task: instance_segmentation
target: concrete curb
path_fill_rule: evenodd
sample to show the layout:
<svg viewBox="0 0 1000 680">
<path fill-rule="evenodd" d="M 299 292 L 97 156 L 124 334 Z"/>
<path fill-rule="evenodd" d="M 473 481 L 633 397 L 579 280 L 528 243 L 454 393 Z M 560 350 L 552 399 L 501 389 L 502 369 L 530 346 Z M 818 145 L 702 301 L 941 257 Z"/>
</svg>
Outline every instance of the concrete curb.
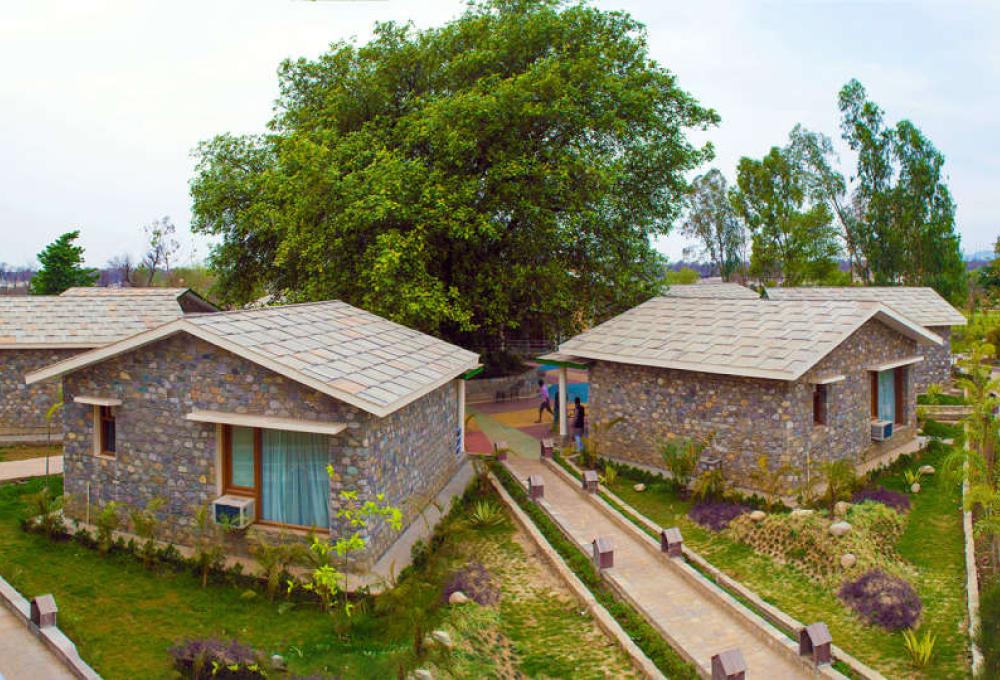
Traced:
<svg viewBox="0 0 1000 680">
<path fill-rule="evenodd" d="M 635 643 L 621 626 L 607 611 L 567 565 L 513 498 L 509 494 L 491 471 L 488 476 L 492 484 L 519 524 L 532 539 L 546 559 L 590 613 L 601 628 L 616 641 L 619 645 L 633 660 L 639 668 L 646 676 L 655 680 L 666 680 L 666 677 Z"/>
<path fill-rule="evenodd" d="M 20 620 L 30 632 L 36 636 L 73 675 L 81 680 L 101 680 L 101 676 L 94 671 L 80 656 L 74 643 L 57 627 L 40 628 L 31 622 L 30 613 L 30 603 L 14 588 L 4 579 L 0 576 L 0 602 Z"/>
<path fill-rule="evenodd" d="M 965 509 L 965 499 L 969 491 L 968 462 L 963 465 L 963 482 L 962 487 L 964 551 L 966 575 L 968 630 L 971 658 L 971 671 L 974 677 L 981 668 L 983 661 L 983 656 L 975 641 L 975 633 L 980 624 L 980 598 L 977 567 L 975 557 L 975 542 L 972 512 Z M 966 426 L 966 436 L 964 445 L 968 450 L 968 427 Z"/>
</svg>

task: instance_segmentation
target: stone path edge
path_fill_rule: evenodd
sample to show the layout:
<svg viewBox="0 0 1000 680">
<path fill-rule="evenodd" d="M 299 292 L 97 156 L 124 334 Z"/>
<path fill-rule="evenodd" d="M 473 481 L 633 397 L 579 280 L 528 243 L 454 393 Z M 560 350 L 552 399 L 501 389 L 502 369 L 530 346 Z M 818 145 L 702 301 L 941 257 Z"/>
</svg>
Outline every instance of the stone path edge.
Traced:
<svg viewBox="0 0 1000 680">
<path fill-rule="evenodd" d="M 101 680 L 101 676 L 81 658 L 74 643 L 56 626 L 40 628 L 32 623 L 30 617 L 30 603 L 8 582 L 0 576 L 0 601 L 32 633 L 62 662 L 73 675 L 81 680 Z"/>
<path fill-rule="evenodd" d="M 488 476 L 492 484 L 519 524 L 532 539 L 544 556 L 575 595 L 586 607 L 600 627 L 617 642 L 622 649 L 630 656 L 642 672 L 655 680 L 666 680 L 666 677 L 635 643 L 621 626 L 599 602 L 586 586 L 572 571 L 513 498 L 509 494 L 491 471 Z"/>
<path fill-rule="evenodd" d="M 761 619 L 780 631 L 794 637 L 804 625 L 793 617 L 764 600 L 754 591 L 727 575 L 698 553 L 683 545 L 684 558 L 712 577 L 718 584 L 713 583 L 699 574 L 713 589 L 715 595 L 724 597 L 744 611 Z M 854 657 L 835 644 L 832 649 L 835 660 L 843 662 L 854 673 L 866 680 L 886 680 L 885 676 Z M 627 513 L 656 533 L 662 529 L 643 514 L 602 485 L 600 492 L 606 495 Z M 622 525 L 628 525 L 629 530 L 645 537 L 647 544 L 656 544 L 653 539 L 604 500 L 588 493 L 592 502 L 598 503 Z M 546 459 L 545 463 L 557 473 L 578 484 L 578 480 L 556 462 Z M 760 613 L 749 610 L 741 603 L 725 591 L 731 590 L 751 603 Z M 844 677 L 838 673 L 836 677 Z"/>
</svg>

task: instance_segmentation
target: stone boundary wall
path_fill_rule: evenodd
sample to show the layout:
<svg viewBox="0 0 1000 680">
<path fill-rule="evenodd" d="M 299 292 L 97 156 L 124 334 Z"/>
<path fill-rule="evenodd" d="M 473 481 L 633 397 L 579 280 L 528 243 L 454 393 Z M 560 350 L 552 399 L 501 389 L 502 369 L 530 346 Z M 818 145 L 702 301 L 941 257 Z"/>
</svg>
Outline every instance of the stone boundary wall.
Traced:
<svg viewBox="0 0 1000 680">
<path fill-rule="evenodd" d="M 621 626 L 596 599 L 583 582 L 577 577 L 517 503 L 508 493 L 500 482 L 491 472 L 489 478 L 491 483 L 513 515 L 516 521 L 532 539 L 544 557 L 551 565 L 577 598 L 587 609 L 601 628 L 630 656 L 639 668 L 650 678 L 657 680 L 666 680 L 666 677 L 638 646 Z"/>
<path fill-rule="evenodd" d="M 32 634 L 36 636 L 73 675 L 81 680 L 101 680 L 101 676 L 88 665 L 80 656 L 74 643 L 56 626 L 41 628 L 32 623 L 30 603 L 11 585 L 0 576 L 0 601 Z"/>
<path fill-rule="evenodd" d="M 728 604 L 738 606 L 745 613 L 763 621 L 787 635 L 795 636 L 804 625 L 793 617 L 763 600 L 757 593 L 727 575 L 685 544 L 683 548 L 684 559 L 712 577 L 717 583 L 705 580 L 711 587 L 711 596 L 725 598 Z M 585 494 L 589 501 L 598 505 L 621 526 L 634 535 L 642 537 L 647 549 L 659 552 L 659 547 L 653 538 L 603 499 L 593 494 Z M 887 680 L 883 675 L 846 652 L 836 645 L 832 645 L 834 659 L 844 663 L 863 680 Z M 654 523 L 633 507 L 602 485 L 599 491 L 621 507 L 625 512 L 651 530 L 657 533 L 663 528 Z M 580 482 L 554 461 L 546 459 L 544 463 L 578 488 Z M 747 610 L 745 606 L 725 591 L 732 591 L 751 603 L 759 613 Z M 844 678 L 840 673 L 827 667 L 834 675 L 826 677 Z M 677 564 L 664 556 L 672 564 Z"/>
</svg>

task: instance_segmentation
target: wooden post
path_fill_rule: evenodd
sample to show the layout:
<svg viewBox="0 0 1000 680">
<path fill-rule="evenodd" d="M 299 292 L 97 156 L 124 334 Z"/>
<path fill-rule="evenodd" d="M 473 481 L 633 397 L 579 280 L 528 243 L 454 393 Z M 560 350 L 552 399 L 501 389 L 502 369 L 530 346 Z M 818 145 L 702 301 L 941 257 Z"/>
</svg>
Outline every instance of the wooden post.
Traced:
<svg viewBox="0 0 1000 680">
<path fill-rule="evenodd" d="M 683 544 L 682 536 L 679 528 L 675 527 L 661 530 L 660 536 L 661 540 L 661 551 L 665 553 L 670 557 L 681 557 L 683 554 L 682 550 Z"/>
<path fill-rule="evenodd" d="M 508 445 L 505 440 L 496 440 L 494 443 L 494 451 L 497 461 L 503 461 L 507 459 L 507 451 Z"/>
<path fill-rule="evenodd" d="M 550 438 L 545 438 L 540 441 L 540 457 L 543 459 L 553 459 L 554 441 Z"/>
<path fill-rule="evenodd" d="M 590 493 L 597 493 L 598 489 L 599 479 L 596 471 L 590 470 L 584 470 L 581 481 L 583 488 Z"/>
<path fill-rule="evenodd" d="M 613 549 L 613 544 L 610 538 L 603 537 L 599 537 L 592 540 L 594 562 L 600 571 L 614 566 Z"/>
<path fill-rule="evenodd" d="M 39 628 L 43 628 L 52 627 L 57 625 L 57 607 L 53 595 L 48 594 L 36 597 L 30 602 L 30 614 L 31 622 Z"/>
<path fill-rule="evenodd" d="M 534 500 L 536 500 L 544 497 L 544 482 L 542 477 L 536 474 L 532 474 L 528 478 L 529 497 Z"/>
</svg>

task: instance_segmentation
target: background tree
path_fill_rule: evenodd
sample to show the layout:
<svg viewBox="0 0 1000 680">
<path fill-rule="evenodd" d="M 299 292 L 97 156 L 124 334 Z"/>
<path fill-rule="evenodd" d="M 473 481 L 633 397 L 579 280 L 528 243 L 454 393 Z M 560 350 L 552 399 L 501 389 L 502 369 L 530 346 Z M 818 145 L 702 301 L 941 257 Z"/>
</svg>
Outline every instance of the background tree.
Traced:
<svg viewBox="0 0 1000 680">
<path fill-rule="evenodd" d="M 737 213 L 730 199 L 730 193 L 727 181 L 720 170 L 714 168 L 705 174 L 697 177 L 692 181 L 689 196 L 689 207 L 686 219 L 682 226 L 682 234 L 698 240 L 702 254 L 706 255 L 724 281 L 729 281 L 733 276 L 742 272 L 746 261 L 747 239 L 746 226 Z"/>
<path fill-rule="evenodd" d="M 176 229 L 169 217 L 166 216 L 159 220 L 155 220 L 144 227 L 148 245 L 140 266 L 144 271 L 146 278 L 145 286 L 151 286 L 158 271 L 169 273 L 171 260 L 180 249 L 180 244 L 176 237 Z"/>
<path fill-rule="evenodd" d="M 92 286 L 97 281 L 98 273 L 96 269 L 82 267 L 84 248 L 74 243 L 81 233 L 77 230 L 63 234 L 45 248 L 37 256 L 42 267 L 31 279 L 31 293 L 38 295 L 58 295 L 70 287 L 83 286 Z"/>
<path fill-rule="evenodd" d="M 931 286 L 956 304 L 964 304 L 967 290 L 966 270 L 954 224 L 955 206 L 943 177 L 944 157 L 913 123 L 904 119 L 891 128 L 885 121 L 882 109 L 869 99 L 860 81 L 852 80 L 839 92 L 842 136 L 858 157 L 854 201 L 859 214 L 855 245 L 865 265 L 862 271 L 864 282 L 877 285 L 896 284 Z"/>
<path fill-rule="evenodd" d="M 286 293 L 290 299 L 340 298 L 415 327 L 478 348 L 537 323 L 538 333 L 572 332 L 582 324 L 629 307 L 659 290 L 663 262 L 651 245 L 652 238 L 668 232 L 684 201 L 686 174 L 711 156 L 711 147 L 694 148 L 686 130 L 714 125 L 719 118 L 678 87 L 674 75 L 649 59 L 643 27 L 625 14 L 549 0 L 487 0 L 471 4 L 461 17 L 441 27 L 421 31 L 391 23 L 377 24 L 373 40 L 361 47 L 339 42 L 316 60 L 285 61 L 280 70 L 280 99 L 267 134 L 241 137 L 222 135 L 201 145 L 193 186 L 193 229 L 221 238 L 211 257 L 224 302 L 243 303 L 265 293 Z"/>
<path fill-rule="evenodd" d="M 998 237 L 994 246 L 994 259 L 987 265 L 981 268 L 976 274 L 977 284 L 985 303 L 989 305 L 996 305 L 1000 299 L 1000 237 Z"/>
<path fill-rule="evenodd" d="M 812 200 L 804 169 L 798 157 L 787 149 L 773 147 L 761 161 L 745 157 L 739 161 L 737 172 L 737 188 L 733 193 L 733 203 L 739 215 L 746 221 L 752 236 L 752 250 L 749 274 L 763 281 L 782 281 L 787 286 L 836 282 L 839 272 L 837 258 L 841 251 L 837 231 L 832 222 L 832 216 L 825 203 Z"/>
<path fill-rule="evenodd" d="M 128 286 L 132 285 L 132 279 L 135 272 L 135 266 L 131 256 L 127 252 L 113 257 L 109 260 L 106 266 L 106 270 L 112 283 Z"/>
</svg>

